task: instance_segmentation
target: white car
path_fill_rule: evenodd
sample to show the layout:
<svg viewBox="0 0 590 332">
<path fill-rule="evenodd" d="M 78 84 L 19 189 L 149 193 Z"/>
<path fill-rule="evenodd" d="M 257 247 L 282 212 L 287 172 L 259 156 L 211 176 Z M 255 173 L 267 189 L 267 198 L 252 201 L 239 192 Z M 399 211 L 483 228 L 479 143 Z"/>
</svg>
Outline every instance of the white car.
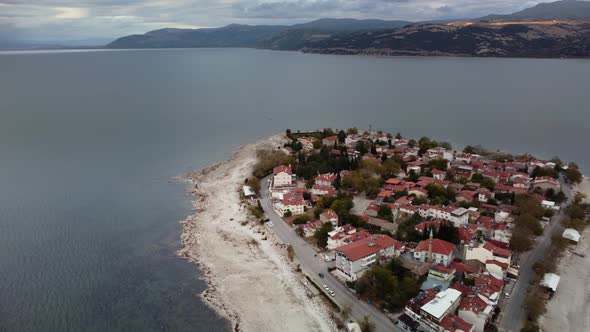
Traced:
<svg viewBox="0 0 590 332">
<path fill-rule="evenodd" d="M 335 296 L 335 292 L 331 290 L 329 291 L 328 291 L 331 296 L 334 297 Z"/>
<path fill-rule="evenodd" d="M 273 221 L 270 221 L 266 222 L 266 225 L 270 228 L 271 228 L 275 225 L 271 222 Z"/>
<path fill-rule="evenodd" d="M 329 287 L 325 284 L 324 283 L 323 288 L 328 291 L 329 291 Z"/>
</svg>

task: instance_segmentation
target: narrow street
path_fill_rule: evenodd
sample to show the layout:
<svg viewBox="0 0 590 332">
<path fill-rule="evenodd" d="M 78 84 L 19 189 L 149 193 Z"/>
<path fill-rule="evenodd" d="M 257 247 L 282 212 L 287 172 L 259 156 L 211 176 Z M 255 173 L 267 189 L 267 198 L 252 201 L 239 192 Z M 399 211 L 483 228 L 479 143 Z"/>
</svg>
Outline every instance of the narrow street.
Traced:
<svg viewBox="0 0 590 332">
<path fill-rule="evenodd" d="M 562 233 L 564 229 L 561 222 L 565 217 L 565 209 L 562 208 L 558 214 L 552 218 L 549 224 L 545 227 L 543 235 L 537 239 L 535 247 L 530 251 L 522 255 L 520 261 L 519 277 L 511 294 L 506 306 L 503 310 L 500 326 L 500 331 L 513 332 L 520 331 L 526 320 L 524 306 L 529 287 L 534 275 L 532 268 L 533 264 L 543 257 L 547 252 L 551 244 L 551 239 L 553 235 Z M 560 183 L 563 191 L 567 198 L 567 202 L 563 206 L 569 205 L 573 199 L 573 194 L 570 187 L 564 182 L 562 177 L 560 177 Z"/>
<path fill-rule="evenodd" d="M 320 255 L 296 233 L 294 228 L 285 223 L 272 207 L 272 203 L 268 189 L 268 181 L 269 177 L 262 180 L 261 198 L 261 204 L 267 216 L 274 225 L 270 230 L 275 233 L 282 242 L 291 245 L 303 271 L 319 286 L 321 292 L 325 292 L 321 285 L 326 285 L 335 292 L 335 296 L 330 298 L 340 307 L 349 306 L 351 310 L 351 316 L 359 321 L 368 316 L 370 321 L 374 323 L 377 332 L 381 332 L 402 331 L 385 315 L 376 308 L 358 299 L 356 295 L 349 290 L 346 286 L 330 274 L 324 261 Z M 324 273 L 324 278 L 319 278 L 319 273 Z"/>
</svg>

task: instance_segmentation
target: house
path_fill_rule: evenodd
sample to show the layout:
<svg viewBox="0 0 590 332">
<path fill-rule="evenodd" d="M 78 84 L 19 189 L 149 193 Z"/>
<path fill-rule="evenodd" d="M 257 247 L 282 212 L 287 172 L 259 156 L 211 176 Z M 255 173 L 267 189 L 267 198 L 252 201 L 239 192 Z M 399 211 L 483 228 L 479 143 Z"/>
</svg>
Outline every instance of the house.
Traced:
<svg viewBox="0 0 590 332">
<path fill-rule="evenodd" d="M 502 279 L 506 276 L 507 270 L 510 266 L 506 263 L 500 262 L 496 260 L 489 260 L 485 262 L 486 269 L 490 274 L 498 279 Z"/>
<path fill-rule="evenodd" d="M 377 217 L 378 213 L 380 209 L 380 205 L 376 202 L 375 203 L 374 201 L 370 203 L 364 211 L 363 213 L 368 216 L 375 217 Z"/>
<path fill-rule="evenodd" d="M 311 137 L 301 137 L 296 140 L 301 144 L 304 151 L 309 151 L 314 150 L 314 144 L 315 138 Z"/>
<path fill-rule="evenodd" d="M 425 205 L 421 205 L 418 210 L 421 217 L 426 218 L 434 218 L 446 220 L 451 222 L 457 227 L 463 226 L 468 224 L 469 218 L 469 210 L 463 208 L 445 207 Z"/>
<path fill-rule="evenodd" d="M 442 180 L 444 180 L 446 176 L 446 172 L 441 170 L 435 169 L 432 170 L 432 175 L 433 179 Z"/>
<path fill-rule="evenodd" d="M 478 297 L 474 296 L 472 297 L 466 297 L 462 300 L 460 305 L 458 309 L 458 316 L 462 318 L 463 320 L 472 324 L 474 328 L 474 332 L 484 332 L 485 326 L 492 316 L 493 314 L 493 307 Z"/>
<path fill-rule="evenodd" d="M 328 233 L 327 249 L 331 250 L 362 239 L 370 236 L 371 235 L 363 231 L 358 233 L 355 227 L 347 224 L 336 228 L 332 231 Z"/>
<path fill-rule="evenodd" d="M 512 251 L 507 249 L 501 248 L 497 246 L 490 242 L 486 243 L 474 248 L 472 244 L 466 246 L 465 253 L 465 260 L 476 260 L 484 264 L 488 261 L 492 260 L 496 260 L 503 263 L 510 265 L 511 259 Z"/>
<path fill-rule="evenodd" d="M 326 223 L 331 222 L 335 229 L 338 225 L 338 216 L 335 211 L 331 210 L 332 209 L 328 209 L 326 210 L 320 214 L 320 220 L 324 223 Z"/>
<path fill-rule="evenodd" d="M 322 174 L 315 177 L 314 182 L 315 180 L 315 185 L 329 187 L 333 186 L 333 184 L 336 180 L 337 178 L 337 174 L 333 173 L 325 173 L 327 174 Z"/>
<path fill-rule="evenodd" d="M 427 197 L 428 193 L 428 191 L 423 189 L 418 188 L 414 188 L 408 191 L 408 195 L 413 195 L 417 197 Z"/>
<path fill-rule="evenodd" d="M 431 262 L 435 264 L 440 264 L 446 267 L 450 264 L 453 259 L 455 255 L 455 244 L 439 239 L 433 239 L 431 230 L 430 239 L 421 241 L 414 250 L 414 259 L 421 262 Z"/>
<path fill-rule="evenodd" d="M 495 224 L 492 230 L 492 236 L 491 238 L 496 241 L 508 244 L 509 243 L 512 236 L 512 232 L 510 231 L 505 223 L 497 223 L 499 224 Z"/>
<path fill-rule="evenodd" d="M 401 205 L 399 209 L 399 211 L 406 214 L 411 215 L 415 214 L 418 209 L 418 207 L 413 205 Z M 366 215 L 366 212 L 365 213 Z"/>
<path fill-rule="evenodd" d="M 458 316 L 453 314 L 449 314 L 444 317 L 439 325 L 442 329 L 442 332 L 474 332 L 474 327 L 472 323 L 467 322 Z"/>
<path fill-rule="evenodd" d="M 580 233 L 576 230 L 572 228 L 568 228 L 566 229 L 565 229 L 562 235 L 562 237 L 567 239 L 575 243 L 578 243 L 581 237 Z"/>
<path fill-rule="evenodd" d="M 477 296 L 488 304 L 493 306 L 497 305 L 504 286 L 504 283 L 502 279 L 498 279 L 490 275 L 480 274 L 475 279 L 473 288 Z"/>
<path fill-rule="evenodd" d="M 336 136 L 330 136 L 322 139 L 322 144 L 325 146 L 332 147 L 337 144 L 338 140 L 338 137 Z"/>
<path fill-rule="evenodd" d="M 435 328 L 439 326 L 447 315 L 452 315 L 457 309 L 460 303 L 461 297 L 461 292 L 451 288 L 438 292 L 435 297 L 421 307 L 419 315 L 422 321 L 429 323 L 428 325 L 435 327 Z"/>
<path fill-rule="evenodd" d="M 338 191 L 334 188 L 330 186 L 313 185 L 311 189 L 311 194 L 317 196 L 324 196 L 331 197 L 336 195 Z"/>
<path fill-rule="evenodd" d="M 368 267 L 381 260 L 386 260 L 400 255 L 403 249 L 403 245 L 398 241 L 386 235 L 380 234 L 375 234 L 363 239 L 335 249 L 336 253 L 336 267 L 339 274 L 347 280 L 352 281 L 357 280 Z"/>
<path fill-rule="evenodd" d="M 290 211 L 292 215 L 304 214 L 306 207 L 305 202 L 303 198 L 302 194 L 295 192 L 291 192 L 283 195 L 283 199 L 278 201 L 275 205 L 275 209 L 279 215 L 284 217 L 287 212 Z"/>
<path fill-rule="evenodd" d="M 446 267 L 442 265 L 438 264 L 431 266 L 430 270 L 429 271 L 428 278 L 431 278 L 447 282 L 451 282 L 454 279 L 455 275 L 455 270 L 449 267 Z"/>
<path fill-rule="evenodd" d="M 281 165 L 273 168 L 273 187 L 277 188 L 279 187 L 292 186 L 294 181 L 294 175 L 290 166 Z"/>
<path fill-rule="evenodd" d="M 320 221 L 316 221 L 312 222 L 298 225 L 298 228 L 302 230 L 304 238 L 305 237 L 310 237 L 315 235 L 316 230 L 317 230 L 324 224 Z"/>
<path fill-rule="evenodd" d="M 495 197 L 494 196 L 494 195 L 489 189 L 485 188 L 481 188 L 477 190 L 478 196 L 478 201 L 484 203 L 489 202 L 487 201 Z"/>
<path fill-rule="evenodd" d="M 475 191 L 464 190 L 459 192 L 456 198 L 456 201 L 460 203 L 463 202 L 469 203 L 474 201 L 476 196 L 478 196 L 478 193 Z"/>
<path fill-rule="evenodd" d="M 560 186 L 559 182 L 555 179 L 551 177 L 546 176 L 542 176 L 534 179 L 533 184 L 533 188 L 538 188 L 544 191 L 547 191 L 548 189 L 552 189 L 556 192 L 560 190 Z"/>
<path fill-rule="evenodd" d="M 461 163 L 465 163 L 467 164 L 471 162 L 471 160 L 472 156 L 470 154 L 462 153 L 457 153 L 455 156 L 455 161 Z"/>
<path fill-rule="evenodd" d="M 414 172 L 414 174 L 418 175 L 421 174 L 421 161 L 420 163 L 414 162 L 410 162 L 412 163 L 408 163 L 407 169 L 407 173 Z"/>
</svg>

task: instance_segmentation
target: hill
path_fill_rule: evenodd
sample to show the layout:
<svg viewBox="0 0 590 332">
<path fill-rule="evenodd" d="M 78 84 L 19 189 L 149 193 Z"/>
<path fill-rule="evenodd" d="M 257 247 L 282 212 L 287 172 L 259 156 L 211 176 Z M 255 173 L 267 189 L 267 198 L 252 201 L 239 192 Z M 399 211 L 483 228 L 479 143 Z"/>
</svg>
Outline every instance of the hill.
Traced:
<svg viewBox="0 0 590 332">
<path fill-rule="evenodd" d="M 290 26 L 238 25 L 234 24 L 219 28 L 195 29 L 175 29 L 167 28 L 148 32 L 142 35 L 132 35 L 119 38 L 106 46 L 110 48 L 168 48 L 201 47 L 258 47 L 295 50 L 300 48 L 315 35 L 330 35 L 335 33 L 400 27 L 411 23 L 404 21 L 367 20 L 343 19 L 320 19 L 311 22 Z"/>
<path fill-rule="evenodd" d="M 319 41 L 310 42 L 301 50 L 305 52 L 327 54 L 350 54 L 385 55 L 389 56 L 400 55 L 421 55 L 425 56 L 440 55 L 495 57 L 590 57 L 590 22 L 586 21 L 575 22 L 551 24 L 509 24 L 505 25 L 483 24 L 454 25 L 448 24 L 417 24 L 394 30 L 386 30 L 361 32 L 335 36 Z"/>
<path fill-rule="evenodd" d="M 523 21 L 546 20 L 565 20 L 590 19 L 590 2 L 584 1 L 563 0 L 549 3 L 542 3 L 515 13 L 504 15 L 491 15 L 480 18 L 479 21 Z"/>
<path fill-rule="evenodd" d="M 256 47 L 257 43 L 264 37 L 276 32 L 280 31 L 286 28 L 285 26 L 259 26 L 239 25 L 233 24 L 220 28 L 198 29 L 171 29 L 169 28 L 151 31 L 141 35 L 131 35 L 120 38 L 107 45 L 108 48 L 182 48 L 205 47 Z"/>
</svg>

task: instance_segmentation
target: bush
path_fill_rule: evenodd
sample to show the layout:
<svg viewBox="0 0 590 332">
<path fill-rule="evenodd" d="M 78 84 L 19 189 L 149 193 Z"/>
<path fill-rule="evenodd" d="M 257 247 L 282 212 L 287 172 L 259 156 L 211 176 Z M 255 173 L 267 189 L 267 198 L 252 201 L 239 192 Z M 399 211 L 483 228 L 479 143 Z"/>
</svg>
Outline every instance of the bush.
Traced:
<svg viewBox="0 0 590 332">
<path fill-rule="evenodd" d="M 293 219 L 293 224 L 297 224 L 296 225 L 300 224 L 304 224 L 310 221 L 311 219 L 311 217 L 310 216 L 306 214 L 303 214 L 298 216 Z"/>
</svg>

